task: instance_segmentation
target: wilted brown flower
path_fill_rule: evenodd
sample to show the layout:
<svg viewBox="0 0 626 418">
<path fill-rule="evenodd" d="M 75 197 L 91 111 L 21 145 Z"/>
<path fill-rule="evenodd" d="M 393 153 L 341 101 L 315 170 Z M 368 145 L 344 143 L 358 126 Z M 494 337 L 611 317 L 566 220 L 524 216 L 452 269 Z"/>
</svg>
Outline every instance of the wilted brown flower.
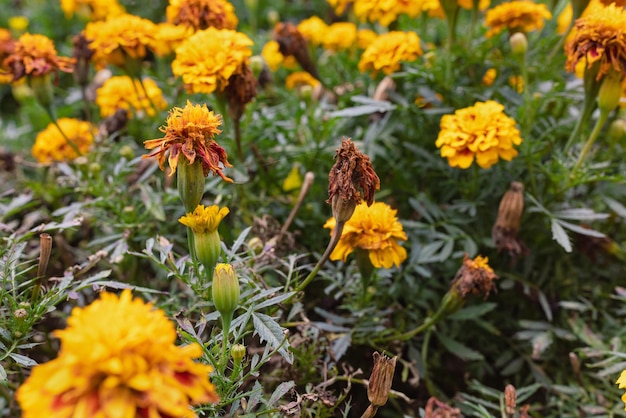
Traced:
<svg viewBox="0 0 626 418">
<path fill-rule="evenodd" d="M 167 21 L 176 25 L 182 25 L 190 27 L 196 30 L 202 30 L 211 27 L 218 29 L 236 29 L 238 23 L 238 19 L 235 13 L 234 7 L 228 0 L 170 0 L 166 10 Z"/>
<path fill-rule="evenodd" d="M 492 238 L 499 251 L 506 250 L 511 256 L 516 257 L 523 253 L 527 252 L 525 245 L 519 240 L 518 235 L 521 219 L 524 207 L 524 195 L 523 197 L 524 186 L 518 182 L 512 182 L 508 191 L 503 196 L 500 202 L 497 219 L 492 229 Z"/>
<path fill-rule="evenodd" d="M 343 137 L 341 147 L 336 151 L 335 162 L 329 173 L 329 198 L 326 203 L 331 204 L 336 222 L 345 222 L 351 217 L 357 205 L 364 201 L 371 207 L 374 200 L 374 192 L 380 188 L 380 181 L 374 170 L 369 157 L 361 152 L 350 139 Z"/>
<path fill-rule="evenodd" d="M 293 56 L 303 69 L 319 80 L 320 78 L 315 65 L 311 59 L 306 39 L 294 24 L 280 22 L 275 25 L 273 36 L 274 40 L 279 44 L 279 51 L 284 57 Z"/>
<path fill-rule="evenodd" d="M 396 365 L 397 357 L 390 358 L 383 354 L 374 351 L 373 355 L 374 363 L 373 369 L 368 384 L 368 397 L 370 404 L 362 417 L 374 417 L 378 408 L 386 404 L 391 388 Z"/>
<path fill-rule="evenodd" d="M 231 119 L 240 119 L 243 114 L 246 104 L 252 101 L 257 94 L 257 81 L 251 69 L 247 64 L 243 64 L 228 80 L 228 84 L 224 90 L 225 95 L 228 101 L 228 107 Z"/>
<path fill-rule="evenodd" d="M 73 45 L 73 58 L 75 59 L 74 76 L 75 79 L 80 86 L 86 86 L 89 81 L 89 72 L 90 62 L 94 53 L 94 52 L 89 46 L 91 41 L 86 38 L 83 31 L 72 39 Z"/>
<path fill-rule="evenodd" d="M 504 392 L 506 412 L 509 416 L 513 416 L 515 412 L 517 395 L 516 390 L 514 386 L 509 383 L 505 388 Z"/>
<path fill-rule="evenodd" d="M 459 408 L 454 408 L 441 401 L 434 397 L 431 397 L 427 402 L 425 409 L 425 418 L 457 418 L 461 416 L 461 412 Z"/>
<path fill-rule="evenodd" d="M 451 290 L 458 293 L 464 298 L 471 293 L 484 296 L 486 299 L 491 290 L 496 288 L 492 280 L 499 278 L 488 264 L 488 257 L 477 256 L 473 261 L 466 254 L 462 265 L 456 274 L 451 285 Z"/>
<path fill-rule="evenodd" d="M 73 72 L 73 59 L 64 57 L 59 57 L 53 42 L 48 37 L 38 34 L 24 33 L 14 44 L 12 53 L 4 60 L 4 66 L 9 69 L 13 74 L 13 79 L 16 80 L 24 76 L 43 76 L 57 71 L 69 72 Z"/>
</svg>

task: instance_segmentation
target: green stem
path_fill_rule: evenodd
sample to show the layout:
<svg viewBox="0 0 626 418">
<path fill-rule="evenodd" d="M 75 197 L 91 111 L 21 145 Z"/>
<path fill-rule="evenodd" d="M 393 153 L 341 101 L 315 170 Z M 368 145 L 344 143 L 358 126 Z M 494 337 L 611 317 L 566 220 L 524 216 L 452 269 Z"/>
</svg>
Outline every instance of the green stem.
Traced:
<svg viewBox="0 0 626 418">
<path fill-rule="evenodd" d="M 587 98 L 586 94 L 583 107 L 583 110 L 564 148 L 564 152 L 568 152 L 580 135 L 588 120 L 591 116 L 595 107 L 595 97 L 591 98 Z"/>
<path fill-rule="evenodd" d="M 228 362 L 228 338 L 231 324 L 233 316 L 233 311 L 227 314 L 222 314 L 221 319 L 222 317 L 223 331 L 223 337 L 221 355 L 219 362 L 220 369 L 220 373 L 224 376 L 226 366 Z"/>
<path fill-rule="evenodd" d="M 454 57 L 452 53 L 452 48 L 456 41 L 456 25 L 458 17 L 459 10 L 459 6 L 455 4 L 456 7 L 444 9 L 446 15 L 447 23 L 448 36 L 446 42 L 446 51 L 445 74 L 445 83 L 447 87 L 450 87 L 452 82 L 452 64 Z M 444 1 L 442 4 L 447 2 Z"/>
<path fill-rule="evenodd" d="M 53 123 L 67 143 L 78 156 L 83 156 L 76 144 L 71 140 L 69 138 L 64 132 L 61 128 L 57 121 L 56 114 L 53 107 L 51 106 L 43 106 L 51 120 L 52 124 Z"/>
<path fill-rule="evenodd" d="M 421 333 L 430 329 L 434 325 L 441 319 L 445 316 L 446 310 L 443 305 L 433 316 L 426 318 L 422 324 L 415 328 L 399 335 L 393 335 L 383 339 L 384 340 L 377 340 L 378 342 L 391 340 L 398 341 L 404 341 L 409 339 Z"/>
<path fill-rule="evenodd" d="M 589 137 L 583 147 L 576 163 L 572 171 L 571 175 L 572 177 L 577 172 L 598 136 L 601 130 L 609 116 L 610 111 L 605 110 L 601 110 L 600 115 Z"/>
</svg>

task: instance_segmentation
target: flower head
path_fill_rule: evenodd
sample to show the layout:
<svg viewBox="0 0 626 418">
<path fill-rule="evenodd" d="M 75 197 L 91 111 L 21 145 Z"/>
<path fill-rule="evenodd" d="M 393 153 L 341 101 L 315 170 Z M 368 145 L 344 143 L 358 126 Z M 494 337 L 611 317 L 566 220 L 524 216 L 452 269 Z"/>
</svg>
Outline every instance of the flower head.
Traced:
<svg viewBox="0 0 626 418">
<path fill-rule="evenodd" d="M 125 13 L 124 7 L 119 4 L 117 0 L 60 0 L 61 7 L 64 13 L 66 18 L 72 17 L 75 13 L 94 21 L 101 20 L 105 20 L 110 17 L 117 16 Z"/>
<path fill-rule="evenodd" d="M 612 69 L 626 77 L 626 10 L 613 4 L 606 6 L 599 4 L 588 9 L 584 16 L 576 21 L 570 39 L 565 48 L 567 56 L 566 69 L 574 73 L 577 63 L 586 59 L 586 68 L 591 68 L 597 61 L 599 68 L 595 80 L 599 80 Z"/>
<path fill-rule="evenodd" d="M 242 33 L 226 29 L 209 28 L 197 32 L 181 44 L 176 50 L 176 57 L 172 64 L 172 70 L 175 76 L 181 77 L 188 92 L 209 94 L 217 90 L 221 93 L 228 84 L 230 77 L 246 63 L 252 54 L 251 47 L 253 43 L 249 37 Z"/>
<path fill-rule="evenodd" d="M 625 389 L 626 387 L 626 370 L 623 370 L 621 373 L 619 378 L 617 379 L 616 384 L 618 384 L 619 389 Z M 626 392 L 622 397 L 622 401 L 626 404 Z M 625 409 L 626 411 L 626 407 L 625 405 Z"/>
<path fill-rule="evenodd" d="M 518 237 L 519 230 L 524 207 L 524 197 L 523 193 L 524 187 L 520 182 L 512 182 L 508 191 L 503 196 L 500 202 L 499 206 L 497 219 L 492 228 L 492 237 L 494 244 L 498 249 L 498 251 L 506 250 L 511 256 L 516 257 L 528 250 Z"/>
<path fill-rule="evenodd" d="M 34 157 L 41 163 L 47 163 L 58 161 L 72 160 L 78 157 L 77 150 L 82 154 L 86 153 L 90 148 L 94 140 L 96 129 L 90 123 L 76 119 L 70 118 L 61 118 L 57 121 L 58 127 L 51 123 L 42 131 L 37 136 L 31 151 Z"/>
<path fill-rule="evenodd" d="M 353 0 L 327 0 L 327 2 L 334 10 L 336 15 L 341 15 L 347 8 L 349 6 L 355 1 Z"/>
<path fill-rule="evenodd" d="M 495 101 L 478 102 L 473 106 L 457 110 L 453 115 L 443 115 L 440 124 L 440 131 L 435 145 L 441 149 L 441 156 L 447 158 L 450 166 L 466 169 L 472 164 L 475 158 L 478 165 L 483 168 L 488 168 L 495 164 L 499 159 L 510 161 L 519 153 L 512 146 L 518 145 L 523 141 L 516 126 L 515 120 L 505 115 L 503 106 Z"/>
<path fill-rule="evenodd" d="M 261 55 L 267 65 L 271 71 L 277 71 L 282 64 L 285 68 L 290 69 L 296 68 L 297 63 L 294 57 L 292 56 L 285 57 L 280 51 L 280 48 L 278 42 L 274 40 L 269 40 L 264 46 L 262 50 Z"/>
<path fill-rule="evenodd" d="M 492 86 L 497 76 L 497 71 L 495 68 L 491 68 L 487 70 L 483 76 L 482 81 L 483 85 L 488 86 Z"/>
<path fill-rule="evenodd" d="M 495 285 L 492 281 L 498 278 L 498 277 L 489 265 L 487 257 L 478 256 L 472 260 L 466 254 L 462 266 L 457 272 L 454 278 L 450 289 L 460 294 L 464 298 L 470 293 L 484 296 L 486 299 L 491 290 L 495 289 Z"/>
<path fill-rule="evenodd" d="M 287 89 L 295 89 L 304 86 L 310 86 L 314 88 L 321 84 L 321 83 L 307 72 L 303 71 L 300 71 L 289 74 L 286 79 L 285 84 Z"/>
<path fill-rule="evenodd" d="M 397 219 L 396 215 L 397 211 L 392 209 L 385 203 L 377 202 L 368 207 L 367 202 L 363 202 L 356 207 L 353 215 L 345 224 L 339 241 L 329 259 L 346 261 L 348 256 L 356 249 L 362 249 L 368 251 L 370 261 L 374 267 L 390 268 L 394 265 L 399 266 L 407 257 L 406 250 L 397 243 L 408 239 L 401 224 Z M 329 218 L 323 227 L 334 230 L 336 222 L 335 218 Z"/>
<path fill-rule="evenodd" d="M 463 8 L 467 10 L 472 10 L 474 6 L 474 0 L 457 0 L 458 5 Z M 487 9 L 490 5 L 490 0 L 479 0 L 477 7 L 479 11 L 483 11 Z"/>
<path fill-rule="evenodd" d="M 168 163 L 172 170 L 171 175 L 176 172 L 179 156 L 184 156 L 192 165 L 197 157 L 200 159 L 205 177 L 210 173 L 218 175 L 226 181 L 232 182 L 232 180 L 226 177 L 221 170 L 219 163 L 226 167 L 233 167 L 228 163 L 226 151 L 212 138 L 222 132 L 219 128 L 222 123 L 222 116 L 208 110 L 206 104 L 200 105 L 193 105 L 189 100 L 184 108 L 175 107 L 170 112 L 165 125 L 159 129 L 166 135 L 162 138 L 144 141 L 145 149 L 158 149 L 143 158 L 157 157 L 160 167 L 163 171 L 167 153 L 169 153 Z"/>
<path fill-rule="evenodd" d="M 13 75 L 11 70 L 7 68 L 4 64 L 4 60 L 14 51 L 15 42 L 10 31 L 4 28 L 0 28 L 0 84 L 6 84 L 10 83 L 13 79 Z"/>
<path fill-rule="evenodd" d="M 103 118 L 113 115 L 119 109 L 123 109 L 127 111 L 127 117 L 132 117 L 131 109 L 136 113 L 144 113 L 154 117 L 155 109 L 162 110 L 167 108 L 167 103 L 164 98 L 161 90 L 153 80 L 148 78 L 143 79 L 141 83 L 139 81 L 128 76 L 116 76 L 108 79 L 96 92 L 96 103 L 100 109 L 100 113 Z"/>
<path fill-rule="evenodd" d="M 279 52 L 286 57 L 293 56 L 303 69 L 308 72 L 317 79 L 319 78 L 315 64 L 312 60 L 308 52 L 307 42 L 304 36 L 296 26 L 288 22 L 286 23 L 279 22 L 275 25 L 273 33 L 273 38 L 279 45 Z"/>
<path fill-rule="evenodd" d="M 182 25 L 176 25 L 166 22 L 157 24 L 156 42 L 154 46 L 155 53 L 160 56 L 165 56 L 173 53 L 180 44 L 194 33 L 194 29 L 188 26 Z"/>
<path fill-rule="evenodd" d="M 524 32 L 528 32 L 542 29 L 546 20 L 551 19 L 552 15 L 545 4 L 538 4 L 531 1 L 523 0 L 516 0 L 508 2 L 502 3 L 492 9 L 488 10 L 485 17 L 485 26 L 490 28 L 486 34 L 487 38 L 498 34 L 507 28 L 511 33 L 520 31 Z"/>
<path fill-rule="evenodd" d="M 25 76 L 41 76 L 60 71 L 71 73 L 73 70 L 74 60 L 70 58 L 57 56 L 57 52 L 53 42 L 48 37 L 38 34 L 25 33 L 19 37 L 17 41 L 12 45 L 12 51 L 4 60 L 3 66 L 9 69 L 13 75 L 13 81 Z"/>
<path fill-rule="evenodd" d="M 175 346 L 176 330 L 163 311 L 132 297 L 130 290 L 125 290 L 119 297 L 111 293 L 103 293 L 99 300 L 84 308 L 74 308 L 66 329 L 54 333 L 61 341 L 61 348 L 57 358 L 47 363 L 36 366 L 27 380 L 18 390 L 16 396 L 23 410 L 24 418 L 45 416 L 64 417 L 84 416 L 99 417 L 133 417 L 137 416 L 154 417 L 196 417 L 189 405 L 213 402 L 220 400 L 208 378 L 213 367 L 193 362 L 202 355 L 202 347 L 195 343 L 182 347 Z"/>
<path fill-rule="evenodd" d="M 156 42 L 157 26 L 149 20 L 129 14 L 123 14 L 109 18 L 105 21 L 93 22 L 88 23 L 85 29 L 85 37 L 92 41 L 90 47 L 94 52 L 93 60 L 100 66 L 111 64 L 125 69 L 128 59 L 140 61 L 145 58 L 149 49 L 154 49 Z"/>
<path fill-rule="evenodd" d="M 191 228 L 194 233 L 210 233 L 216 231 L 219 225 L 225 216 L 229 214 L 229 209 L 226 207 L 220 208 L 216 205 L 206 207 L 203 205 L 199 205 L 193 212 L 181 217 L 179 220 L 180 223 Z"/>
<path fill-rule="evenodd" d="M 412 32 L 391 31 L 376 38 L 364 51 L 358 64 L 358 67 L 361 72 L 371 71 L 373 76 L 381 70 L 386 76 L 400 69 L 401 62 L 409 62 L 414 60 L 423 54 L 420 44 L 420 40 L 416 33 Z"/>
<path fill-rule="evenodd" d="M 359 29 L 357 32 L 357 41 L 356 41 L 358 48 L 362 49 L 366 49 L 379 35 L 374 31 L 369 29 Z"/>
<path fill-rule="evenodd" d="M 238 22 L 234 7 L 228 0 L 170 0 L 166 10 L 167 21 L 176 25 L 182 25 L 190 27 L 196 30 L 203 30 L 212 27 L 219 29 L 228 29 L 232 30 L 236 29 Z"/>
<path fill-rule="evenodd" d="M 322 19 L 317 16 L 313 16 L 309 18 L 302 21 L 297 25 L 297 29 L 304 39 L 308 41 L 312 45 L 321 45 L 325 39 L 328 28 L 328 26 Z"/>
<path fill-rule="evenodd" d="M 406 14 L 411 17 L 415 17 L 423 10 L 422 6 L 423 0 L 354 0 L 353 10 L 356 16 L 362 21 L 379 22 L 382 26 L 387 27 L 398 18 L 399 15 Z"/>
<path fill-rule="evenodd" d="M 322 43 L 325 49 L 333 51 L 338 51 L 350 49 L 354 45 L 357 38 L 357 26 L 350 22 L 338 22 L 330 25 L 327 31 Z"/>
</svg>

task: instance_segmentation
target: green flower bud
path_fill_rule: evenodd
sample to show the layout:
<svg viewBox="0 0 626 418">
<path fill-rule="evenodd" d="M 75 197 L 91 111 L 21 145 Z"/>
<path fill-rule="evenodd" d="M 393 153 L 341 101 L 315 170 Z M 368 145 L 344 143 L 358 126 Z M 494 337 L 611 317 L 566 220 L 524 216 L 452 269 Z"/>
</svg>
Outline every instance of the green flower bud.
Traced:
<svg viewBox="0 0 626 418">
<path fill-rule="evenodd" d="M 51 80 L 49 74 L 46 74 L 38 76 L 28 76 L 28 81 L 31 88 L 37 100 L 44 108 L 49 109 L 52 104 L 53 98 L 53 90 Z"/>
<path fill-rule="evenodd" d="M 615 71 L 611 71 L 603 77 L 598 96 L 598 106 L 601 111 L 610 112 L 618 106 L 622 93 L 622 86 L 621 88 L 622 74 Z"/>
<path fill-rule="evenodd" d="M 248 241 L 247 245 L 250 250 L 256 255 L 260 254 L 263 250 L 264 246 L 263 241 L 258 237 L 253 237 Z"/>
<path fill-rule="evenodd" d="M 519 59 L 523 60 L 525 56 L 528 49 L 528 41 L 526 35 L 522 32 L 515 32 L 509 39 L 511 50 L 514 56 Z"/>
<path fill-rule="evenodd" d="M 178 161 L 177 171 L 177 186 L 179 193 L 179 195 L 184 205 L 186 212 L 192 212 L 199 204 L 203 196 L 205 183 L 205 178 L 203 173 L 202 164 L 198 158 L 191 166 L 186 157 L 181 154 Z"/>
<path fill-rule="evenodd" d="M 213 271 L 221 253 L 221 241 L 218 231 L 218 227 L 222 219 L 229 213 L 229 209 L 225 207 L 220 209 L 217 205 L 206 207 L 202 205 L 198 205 L 195 210 L 180 218 L 179 222 L 191 228 L 194 239 L 194 247 L 197 259 L 203 264 L 208 273 Z"/>
<path fill-rule="evenodd" d="M 231 347 L 230 353 L 232 358 L 235 363 L 240 363 L 244 357 L 246 353 L 246 348 L 244 345 L 240 344 L 236 344 Z"/>
<path fill-rule="evenodd" d="M 626 134 L 626 121 L 622 119 L 615 119 L 610 125 L 608 131 L 608 136 L 609 140 L 613 143 L 618 143 L 622 141 Z"/>
<path fill-rule="evenodd" d="M 132 147 L 128 145 L 125 145 L 119 149 L 119 155 L 127 160 L 131 160 L 133 159 L 135 155 L 134 151 Z"/>
<path fill-rule="evenodd" d="M 240 295 L 240 289 L 238 277 L 231 264 L 219 263 L 215 268 L 212 287 L 212 295 L 215 306 L 222 316 L 232 316 L 232 314 L 237 307 Z"/>
</svg>

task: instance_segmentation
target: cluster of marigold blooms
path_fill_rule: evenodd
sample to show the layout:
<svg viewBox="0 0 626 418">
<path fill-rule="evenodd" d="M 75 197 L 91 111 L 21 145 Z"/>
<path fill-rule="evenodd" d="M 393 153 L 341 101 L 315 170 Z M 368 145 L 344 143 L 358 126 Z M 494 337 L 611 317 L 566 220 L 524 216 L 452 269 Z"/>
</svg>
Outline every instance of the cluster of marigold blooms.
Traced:
<svg viewBox="0 0 626 418">
<path fill-rule="evenodd" d="M 0 31 L 1 70 L 13 83 L 25 78 L 44 108 L 52 105 L 51 75 L 73 71 L 79 84 L 87 83 L 87 65 L 116 67 L 126 75 L 109 78 L 97 92 L 96 102 L 104 119 L 121 110 L 129 117 L 151 116 L 168 106 L 155 81 L 141 76 L 141 67 L 150 49 L 156 56 L 171 57 L 171 70 L 189 93 L 215 94 L 226 106 L 229 116 L 237 120 L 256 93 L 256 77 L 251 67 L 252 39 L 236 30 L 238 21 L 231 4 L 225 0 L 171 0 L 166 12 L 167 22 L 157 24 L 126 12 L 114 1 L 60 1 L 66 14 L 81 13 L 92 19 L 76 39 L 73 58 L 58 57 L 53 42 L 43 35 L 25 33 L 14 40 L 7 31 Z M 89 307 L 74 309 L 66 330 L 56 332 L 62 343 L 58 358 L 36 368 L 17 394 L 26 416 L 194 416 L 189 406 L 220 399 L 208 377 L 213 367 L 192 361 L 203 354 L 200 345 L 175 346 L 175 329 L 162 312 L 124 292 L 120 297 L 105 293 Z M 240 287 L 232 266 L 218 264 L 220 243 L 217 228 L 229 209 L 201 205 L 206 175 L 213 174 L 231 182 L 223 171 L 230 167 L 225 150 L 213 138 L 220 133 L 221 117 L 206 106 L 189 103 L 171 110 L 165 127 L 160 128 L 165 137 L 144 142 L 163 170 L 167 162 L 170 175 L 177 174 L 177 186 L 187 214 L 179 221 L 190 228 L 191 255 L 201 262 L 212 283 L 213 298 L 222 317 L 226 348 L 229 322 L 237 305 Z M 348 140 L 343 140 L 329 177 L 329 201 L 334 215 L 323 227 L 331 229 L 330 259 L 346 261 L 351 252 L 367 262 L 372 269 L 399 266 L 408 256 L 399 242 L 407 239 L 394 209 L 373 199 L 380 183 L 368 159 Z M 423 55 L 420 38 L 413 32 L 391 31 L 380 34 L 343 22 L 330 25 L 315 17 L 296 24 L 278 23 L 262 54 L 270 68 L 299 64 L 306 72 L 287 80 L 289 85 L 320 85 L 320 76 L 308 47 L 320 46 L 329 51 L 358 48 L 363 50 L 357 67 L 373 76 L 392 74 Z M 594 1 L 587 7 L 572 7 L 570 19 L 577 19 L 571 30 L 565 28 L 567 69 L 573 73 L 581 62 L 585 77 L 596 82 L 588 94 L 597 96 L 601 110 L 617 107 L 626 68 L 626 14 L 621 4 L 605 5 Z M 505 115 L 503 105 L 489 100 L 441 117 L 441 130 L 435 144 L 452 167 L 467 168 L 474 164 L 487 169 L 502 159 L 511 161 L 519 152 L 513 147 L 522 141 L 514 120 Z M 476 3 L 429 0 L 386 2 L 369 0 L 329 1 L 339 15 L 352 11 L 358 19 L 386 27 L 403 14 L 413 17 L 424 11 L 436 17 L 460 8 L 488 9 L 489 1 Z M 89 151 L 97 130 L 88 122 L 63 117 L 38 135 L 32 154 L 41 162 L 69 160 Z M 540 30 L 551 15 L 544 5 L 523 1 L 505 2 L 486 12 L 487 36 Z M 483 256 L 466 258 L 443 302 L 441 313 L 457 310 L 468 293 L 488 295 L 497 277 Z M 515 183 L 503 199 L 493 234 L 499 248 L 518 255 L 525 250 L 516 235 L 523 206 L 521 185 Z M 117 317 L 102 324 L 103 312 L 116 312 Z M 626 387 L 624 374 L 617 383 Z M 498 76 L 492 72 L 486 81 Z"/>
</svg>

